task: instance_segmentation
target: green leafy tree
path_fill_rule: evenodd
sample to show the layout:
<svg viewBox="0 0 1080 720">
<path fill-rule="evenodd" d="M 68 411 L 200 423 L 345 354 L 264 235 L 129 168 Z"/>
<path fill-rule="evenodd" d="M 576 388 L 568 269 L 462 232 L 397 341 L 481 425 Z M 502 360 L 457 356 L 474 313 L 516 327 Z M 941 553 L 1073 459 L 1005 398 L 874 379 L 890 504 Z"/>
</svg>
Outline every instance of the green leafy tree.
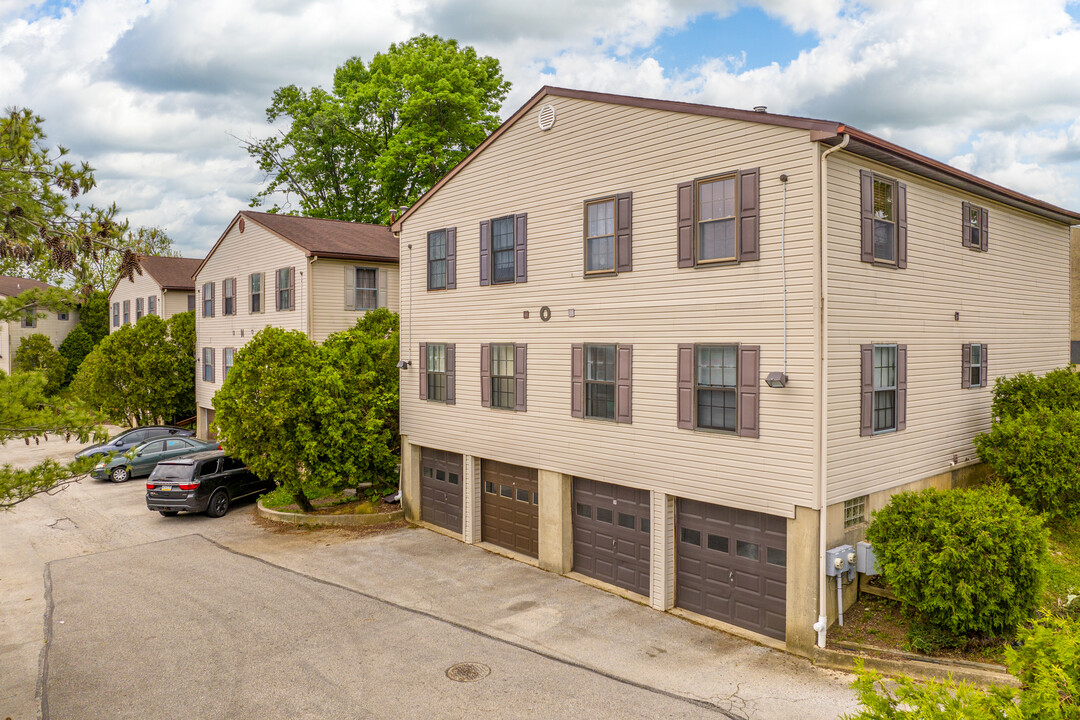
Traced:
<svg viewBox="0 0 1080 720">
<path fill-rule="evenodd" d="M 1048 551 L 1048 535 L 1041 519 L 1002 488 L 988 487 L 975 489 L 929 490 L 896 494 L 882 510 L 876 512 L 866 534 L 877 554 L 881 576 L 918 622 L 950 635 L 959 637 L 1008 635 L 1031 618 L 1040 594 Z"/>
<path fill-rule="evenodd" d="M 58 349 L 60 354 L 64 357 L 65 363 L 63 384 L 69 384 L 74 377 L 80 365 L 93 348 L 93 341 L 82 323 L 75 326 L 68 334 Z"/>
<path fill-rule="evenodd" d="M 980 457 L 1019 500 L 1051 521 L 1080 515 L 1080 407 L 1054 410 L 1040 406 L 1013 416 L 1004 416 L 993 423 L 990 432 L 976 436 L 975 444 Z"/>
<path fill-rule="evenodd" d="M 154 424 L 172 419 L 178 411 L 193 405 L 194 385 L 194 366 L 185 359 L 193 355 L 188 338 L 183 336 L 177 343 L 170 335 L 170 325 L 156 315 L 146 315 L 134 325 L 125 326 L 110 334 L 86 356 L 71 385 L 74 394 L 88 404 L 98 409 L 111 421 L 126 424 Z"/>
<path fill-rule="evenodd" d="M 0 299 L 0 322 L 20 321 L 30 313 L 40 319 L 46 317 L 45 311 L 58 312 L 69 312 L 77 306 L 77 295 L 69 289 L 51 287 L 46 289 L 36 288 L 31 288 L 17 295 Z"/>
<path fill-rule="evenodd" d="M 109 305 L 108 294 L 103 291 L 93 291 L 85 300 L 79 308 L 79 325 L 85 329 L 94 345 L 98 344 L 109 332 Z"/>
<path fill-rule="evenodd" d="M 510 87 L 495 57 L 479 57 L 473 48 L 434 36 L 420 35 L 374 55 L 368 64 L 354 56 L 336 70 L 332 91 L 285 86 L 276 90 L 266 116 L 270 124 L 288 117 L 289 129 L 267 138 L 246 143 L 247 150 L 267 175 L 268 186 L 253 199 L 253 206 L 279 193 L 297 198 L 300 212 L 306 216 L 379 223 L 389 222 L 391 212 L 414 202 L 500 125 L 498 111 Z"/>
<path fill-rule="evenodd" d="M 47 382 L 44 390 L 47 396 L 55 395 L 60 389 L 63 383 L 67 369 L 67 360 L 53 345 L 50 339 L 45 334 L 37 333 L 22 338 L 13 356 L 12 368 L 14 372 L 40 371 L 45 375 Z"/>
<path fill-rule="evenodd" d="M 169 350 L 173 357 L 174 369 L 169 378 L 173 381 L 173 392 L 176 399 L 174 419 L 185 419 L 195 416 L 196 412 L 194 389 L 194 382 L 196 370 L 196 357 L 195 350 L 196 336 L 194 311 L 187 311 L 172 315 L 166 322 L 169 340 Z"/>
<path fill-rule="evenodd" d="M 104 441 L 107 436 L 96 415 L 81 405 L 69 403 L 57 404 L 46 392 L 47 378 L 43 372 L 21 372 L 9 376 L 0 371 L 0 443 L 15 439 L 23 439 L 25 443 L 47 441 L 51 438 L 69 440 L 74 437 L 83 442 L 90 440 Z M 64 465 L 50 460 L 28 469 L 16 468 L 6 463 L 0 466 L 0 509 L 7 509 L 40 493 L 53 491 L 81 478 L 93 466 L 93 458 Z"/>
<path fill-rule="evenodd" d="M 237 354 L 232 368 L 213 400 L 216 431 L 219 439 L 229 452 L 245 462 L 255 475 L 284 487 L 306 512 L 314 509 L 306 495 L 325 473 L 311 464 L 321 440 L 312 379 L 318 367 L 318 349 L 304 333 L 269 326 L 258 332 Z"/>
</svg>

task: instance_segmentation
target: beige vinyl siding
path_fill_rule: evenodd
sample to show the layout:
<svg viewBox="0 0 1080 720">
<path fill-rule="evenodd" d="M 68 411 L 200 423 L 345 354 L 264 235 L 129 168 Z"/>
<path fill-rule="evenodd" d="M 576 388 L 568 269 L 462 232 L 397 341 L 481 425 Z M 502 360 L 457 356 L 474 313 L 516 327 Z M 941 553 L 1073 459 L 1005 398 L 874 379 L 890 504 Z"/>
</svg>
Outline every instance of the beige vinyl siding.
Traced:
<svg viewBox="0 0 1080 720">
<path fill-rule="evenodd" d="M 10 346 L 10 333 L 8 327 L 9 323 L 5 322 L 0 322 L 0 370 L 10 375 L 13 350 Z M 0 296 L 1 300 L 7 296 Z"/>
<path fill-rule="evenodd" d="M 311 263 L 312 320 L 313 340 L 323 342 L 330 334 L 352 327 L 365 311 L 345 310 L 345 269 L 354 267 L 377 268 L 380 274 L 387 273 L 385 284 L 388 297 L 386 306 L 396 313 L 400 310 L 398 265 L 394 264 L 319 258 Z"/>
<path fill-rule="evenodd" d="M 842 152 L 829 158 L 829 253 L 828 257 L 829 409 L 828 467 L 830 503 L 933 476 L 978 459 L 972 441 L 975 435 L 988 430 L 994 378 L 1024 371 L 1041 373 L 1069 362 L 1069 228 Z M 908 266 L 904 271 L 860 262 L 859 169 L 872 170 L 907 184 Z M 895 343 L 907 344 L 907 428 L 901 432 L 860 438 L 860 344 Z M 989 252 L 972 251 L 961 245 L 961 203 L 966 200 L 989 210 Z M 988 343 L 988 384 L 986 388 L 961 389 L 961 346 L 965 343 Z"/>
<path fill-rule="evenodd" d="M 136 300 L 141 297 L 143 305 L 143 315 L 148 314 L 148 297 L 155 296 L 160 316 L 163 302 L 161 288 L 148 272 L 144 270 L 141 276 L 137 272 L 131 281 L 123 277 L 119 280 L 109 296 L 109 332 L 113 332 L 123 326 L 123 304 L 125 300 L 130 301 L 130 321 L 132 325 L 136 322 Z M 121 307 L 120 318 L 120 326 L 113 327 L 112 308 L 114 302 L 119 302 Z"/>
<path fill-rule="evenodd" d="M 166 319 L 176 314 L 188 311 L 188 295 L 194 294 L 194 289 L 190 291 L 182 290 L 165 290 L 162 294 L 163 297 L 162 301 L 163 312 L 162 317 Z"/>
<path fill-rule="evenodd" d="M 411 369 L 402 373 L 401 428 L 411 443 L 791 517 L 796 505 L 811 505 L 814 497 L 814 314 L 815 150 L 806 131 L 563 98 L 550 98 L 559 116 L 550 132 L 539 131 L 534 109 L 475 159 L 405 222 L 401 236 L 403 358 L 413 360 Z M 676 190 L 678 183 L 703 176 L 760 166 L 761 260 L 727 267 L 677 269 Z M 760 439 L 676 429 L 676 349 L 678 343 L 752 343 L 761 346 Z M 628 425 L 570 417 L 570 358 L 572 342 L 633 344 L 633 423 Z M 582 201 L 627 190 L 633 192 L 633 271 L 614 277 L 583 278 Z M 483 219 L 528 212 L 528 281 L 524 284 L 479 287 L 478 225 Z M 528 412 L 510 412 L 480 407 L 479 346 L 489 341 L 528 344 Z M 456 342 L 456 406 L 418 400 L 418 343 Z M 426 292 L 426 231 L 457 227 L 457 290 Z M 780 273 L 781 173 L 787 173 L 788 388 L 774 391 L 762 382 L 767 371 L 783 369 L 783 323 Z M 540 321 L 540 307 L 551 307 L 551 321 Z"/>
<path fill-rule="evenodd" d="M 1071 307 L 1071 325 L 1070 336 L 1072 341 L 1080 341 L 1080 226 L 1071 228 L 1070 255 Z"/>
<path fill-rule="evenodd" d="M 307 260 L 303 251 L 249 219 L 244 233 L 240 233 L 235 222 L 199 271 L 195 281 L 196 293 L 196 404 L 204 408 L 212 408 L 212 397 L 222 383 L 221 361 L 223 347 L 240 349 L 259 330 L 269 325 L 307 332 Z M 275 271 L 285 267 L 294 267 L 296 273 L 294 311 L 276 311 L 273 295 Z M 255 272 L 265 273 L 264 313 L 250 314 L 249 275 Z M 236 278 L 236 314 L 227 316 L 222 315 L 222 281 L 226 278 Z M 202 318 L 202 285 L 208 282 L 215 282 L 215 316 L 210 318 Z M 214 382 L 208 383 L 203 380 L 203 350 L 206 346 L 213 348 L 215 361 Z"/>
</svg>

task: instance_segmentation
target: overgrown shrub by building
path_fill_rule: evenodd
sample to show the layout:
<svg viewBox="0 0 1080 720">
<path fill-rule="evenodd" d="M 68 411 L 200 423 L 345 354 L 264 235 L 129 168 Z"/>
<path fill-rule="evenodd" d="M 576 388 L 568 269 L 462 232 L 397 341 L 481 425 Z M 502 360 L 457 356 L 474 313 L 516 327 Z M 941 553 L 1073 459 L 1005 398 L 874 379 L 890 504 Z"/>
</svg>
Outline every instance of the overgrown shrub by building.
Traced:
<svg viewBox="0 0 1080 720">
<path fill-rule="evenodd" d="M 939 718 L 953 720 L 1075 720 L 1080 717 L 1080 627 L 1075 620 L 1049 616 L 1019 631 L 1017 648 L 1006 649 L 1006 662 L 1011 673 L 1022 682 L 1021 689 L 994 686 L 984 689 L 952 680 L 924 682 L 901 676 L 895 683 L 886 682 L 879 673 L 860 671 L 853 685 L 858 693 L 860 706 L 856 714 L 845 716 L 845 720 L 927 720 Z"/>
<path fill-rule="evenodd" d="M 44 373 L 46 380 L 44 391 L 46 395 L 51 396 L 59 391 L 64 381 L 67 365 L 67 361 L 53 345 L 50 339 L 45 334 L 36 333 L 22 338 L 13 356 L 12 370 L 16 372 L 37 371 Z"/>
<path fill-rule="evenodd" d="M 1080 373 L 1076 372 L 1073 365 L 1063 368 L 1055 369 L 1042 376 L 1037 376 L 1031 373 L 1021 373 L 1011 377 L 999 379 L 995 382 L 992 406 L 993 418 L 1000 419 L 1017 417 L 1027 411 L 1042 409 L 1050 411 L 1080 408 Z"/>
<path fill-rule="evenodd" d="M 1012 633 L 1018 625 L 1032 618 L 1043 580 L 1043 565 L 1047 556 L 1047 533 L 1040 518 L 1002 488 L 996 486 L 976 489 L 930 490 L 897 494 L 874 518 L 866 533 L 875 548 L 882 577 L 919 622 L 958 636 L 998 636 Z"/>
<path fill-rule="evenodd" d="M 976 437 L 975 444 L 980 457 L 1019 500 L 1034 511 L 1044 514 L 1049 521 L 1076 516 L 1080 511 L 1080 409 L 1040 409 L 1026 411 L 1015 417 L 1004 417 L 993 423 L 990 432 Z"/>
<path fill-rule="evenodd" d="M 57 350 L 66 360 L 64 379 L 64 384 L 70 383 L 82 362 L 93 348 L 94 342 L 90 335 L 81 323 L 75 326 L 68 334 Z"/>
</svg>

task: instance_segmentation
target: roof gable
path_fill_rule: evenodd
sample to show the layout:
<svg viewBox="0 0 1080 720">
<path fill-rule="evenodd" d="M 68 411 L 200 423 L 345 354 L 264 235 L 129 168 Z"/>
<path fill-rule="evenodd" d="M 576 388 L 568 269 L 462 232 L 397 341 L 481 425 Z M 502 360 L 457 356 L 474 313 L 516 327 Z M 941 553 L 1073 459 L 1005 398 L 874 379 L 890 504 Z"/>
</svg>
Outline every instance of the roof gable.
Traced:
<svg viewBox="0 0 1080 720">
<path fill-rule="evenodd" d="M 16 296 L 27 290 L 34 288 L 45 290 L 54 287 L 46 283 L 34 279 L 0 275 L 0 295 L 12 297 Z"/>
</svg>

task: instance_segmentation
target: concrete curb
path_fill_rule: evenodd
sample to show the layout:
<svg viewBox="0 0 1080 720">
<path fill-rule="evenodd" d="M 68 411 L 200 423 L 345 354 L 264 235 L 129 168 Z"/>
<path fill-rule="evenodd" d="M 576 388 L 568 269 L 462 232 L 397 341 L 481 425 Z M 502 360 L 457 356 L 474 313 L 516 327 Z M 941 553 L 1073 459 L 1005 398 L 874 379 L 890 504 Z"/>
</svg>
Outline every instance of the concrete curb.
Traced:
<svg viewBox="0 0 1080 720">
<path fill-rule="evenodd" d="M 946 680 L 950 678 L 983 687 L 994 685 L 1016 688 L 1020 687 L 1019 680 L 1007 672 L 1005 668 L 988 664 L 983 667 L 977 667 L 977 663 L 956 664 L 946 660 L 928 660 L 908 658 L 889 658 L 871 657 L 864 653 L 815 648 L 810 657 L 816 666 L 849 672 L 854 671 L 857 662 L 861 660 L 865 669 L 872 670 L 891 677 L 902 675 L 920 679 Z"/>
<path fill-rule="evenodd" d="M 388 523 L 404 519 L 405 511 L 401 509 L 388 513 L 379 513 L 348 515 L 309 515 L 301 513 L 282 512 L 269 509 L 264 507 L 260 498 L 256 506 L 257 513 L 262 517 L 275 522 L 300 526 L 324 526 L 354 528 L 367 527 Z"/>
</svg>

